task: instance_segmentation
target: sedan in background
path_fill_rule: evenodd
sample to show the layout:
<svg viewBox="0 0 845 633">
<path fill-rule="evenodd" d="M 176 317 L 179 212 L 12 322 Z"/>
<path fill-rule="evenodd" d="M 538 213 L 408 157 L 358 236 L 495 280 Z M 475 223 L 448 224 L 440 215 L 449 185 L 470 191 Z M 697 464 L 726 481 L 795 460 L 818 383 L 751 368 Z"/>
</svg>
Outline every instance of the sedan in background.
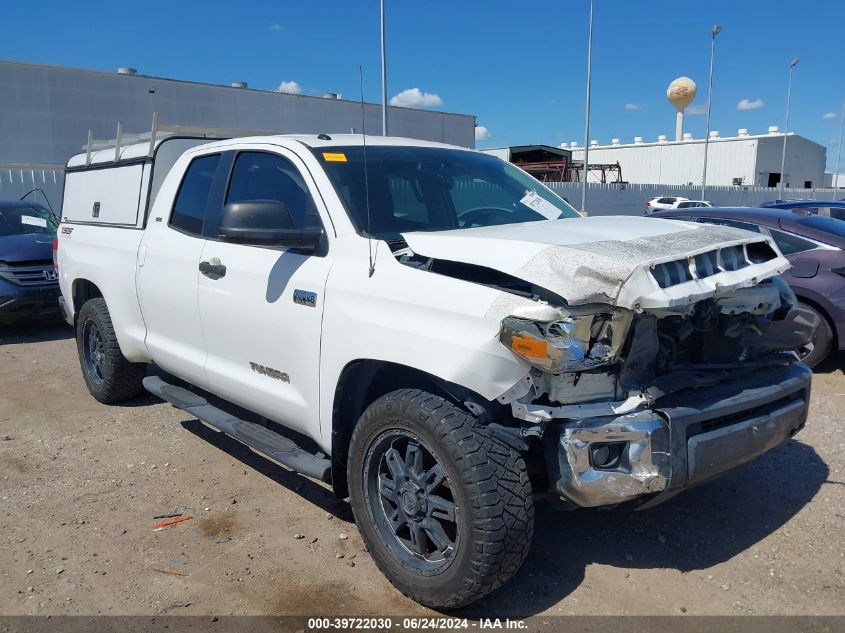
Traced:
<svg viewBox="0 0 845 633">
<path fill-rule="evenodd" d="M 58 224 L 57 220 L 51 211 L 37 203 L 26 201 L 0 201 L 0 324 L 4 325 L 44 317 L 59 315 L 58 297 L 59 293 L 58 278 L 53 265 L 53 244 Z"/>
<path fill-rule="evenodd" d="M 655 217 L 726 225 L 770 235 L 793 267 L 782 275 L 795 292 L 798 302 L 820 316 L 820 323 L 811 346 L 804 350 L 802 358 L 811 368 L 825 359 L 832 350 L 845 350 L 845 249 L 845 221 L 823 216 L 771 208 L 722 208 L 713 207 L 662 211 L 651 215 Z"/>
<path fill-rule="evenodd" d="M 664 197 L 656 197 L 650 200 L 646 204 L 646 214 L 659 210 L 672 209 L 677 202 L 689 200 L 685 197 L 669 196 Z"/>
<path fill-rule="evenodd" d="M 711 202 L 703 200 L 679 200 L 673 205 L 673 209 L 700 208 L 709 208 L 713 206 Z"/>
</svg>

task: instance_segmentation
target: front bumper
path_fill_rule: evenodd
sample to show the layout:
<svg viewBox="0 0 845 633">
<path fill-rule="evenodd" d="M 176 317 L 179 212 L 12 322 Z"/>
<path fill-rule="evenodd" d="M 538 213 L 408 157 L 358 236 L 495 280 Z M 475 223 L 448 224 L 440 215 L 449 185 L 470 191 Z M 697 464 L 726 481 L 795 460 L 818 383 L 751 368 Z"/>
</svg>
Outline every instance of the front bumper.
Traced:
<svg viewBox="0 0 845 633">
<path fill-rule="evenodd" d="M 812 373 L 804 364 L 766 368 L 746 377 L 713 387 L 674 394 L 660 399 L 653 408 L 625 415 L 583 419 L 552 426 L 544 436 L 550 481 L 557 493 L 578 506 L 591 507 L 615 504 L 646 496 L 655 504 L 681 490 L 707 481 L 758 456 L 783 442 L 803 427 L 807 417 Z M 610 468 L 595 465 L 596 451 L 601 445 L 614 446 L 620 456 Z"/>
<path fill-rule="evenodd" d="M 0 324 L 10 324 L 25 320 L 29 320 L 54 316 L 60 312 L 58 300 L 60 295 L 58 284 L 52 284 L 43 286 L 25 287 L 13 287 L 14 294 L 8 295 L 0 291 Z"/>
</svg>

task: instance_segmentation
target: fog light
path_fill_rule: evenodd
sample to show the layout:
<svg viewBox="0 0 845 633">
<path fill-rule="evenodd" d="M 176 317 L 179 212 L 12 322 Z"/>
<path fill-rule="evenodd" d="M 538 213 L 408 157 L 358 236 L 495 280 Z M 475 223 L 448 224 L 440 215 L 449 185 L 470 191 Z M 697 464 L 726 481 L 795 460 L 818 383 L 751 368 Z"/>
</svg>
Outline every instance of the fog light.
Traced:
<svg viewBox="0 0 845 633">
<path fill-rule="evenodd" d="M 612 469 L 618 467 L 625 447 L 628 443 L 597 443 L 592 445 L 590 449 L 590 456 L 593 467 L 597 469 Z"/>
</svg>

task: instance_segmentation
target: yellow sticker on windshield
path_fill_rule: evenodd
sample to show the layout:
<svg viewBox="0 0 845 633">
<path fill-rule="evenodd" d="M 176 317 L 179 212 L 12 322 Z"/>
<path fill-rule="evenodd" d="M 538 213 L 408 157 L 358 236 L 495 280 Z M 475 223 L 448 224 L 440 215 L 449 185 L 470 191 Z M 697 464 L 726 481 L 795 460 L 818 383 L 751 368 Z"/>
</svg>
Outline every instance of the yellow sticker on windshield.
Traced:
<svg viewBox="0 0 845 633">
<path fill-rule="evenodd" d="M 342 153 L 336 153 L 324 152 L 323 155 L 325 162 L 347 162 L 346 154 Z"/>
</svg>

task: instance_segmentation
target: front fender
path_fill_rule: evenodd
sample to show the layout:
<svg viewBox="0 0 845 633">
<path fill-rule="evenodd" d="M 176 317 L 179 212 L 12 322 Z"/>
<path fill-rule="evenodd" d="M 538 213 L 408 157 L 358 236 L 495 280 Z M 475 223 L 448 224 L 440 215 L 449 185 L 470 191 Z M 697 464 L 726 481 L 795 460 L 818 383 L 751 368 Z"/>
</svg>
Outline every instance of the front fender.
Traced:
<svg viewBox="0 0 845 633">
<path fill-rule="evenodd" d="M 502 293 L 497 290 L 406 266 L 396 261 L 384 243 L 379 242 L 376 271 L 372 277 L 368 276 L 366 255 L 362 262 L 338 262 L 333 265 L 326 288 L 321 353 L 321 434 L 325 443 L 331 431 L 332 396 L 343 369 L 349 363 L 358 359 L 372 359 L 410 367 L 466 388 L 489 400 L 495 399 L 527 375 L 531 367 L 502 345 L 498 338 L 500 323 L 497 317 L 485 316 Z"/>
</svg>

